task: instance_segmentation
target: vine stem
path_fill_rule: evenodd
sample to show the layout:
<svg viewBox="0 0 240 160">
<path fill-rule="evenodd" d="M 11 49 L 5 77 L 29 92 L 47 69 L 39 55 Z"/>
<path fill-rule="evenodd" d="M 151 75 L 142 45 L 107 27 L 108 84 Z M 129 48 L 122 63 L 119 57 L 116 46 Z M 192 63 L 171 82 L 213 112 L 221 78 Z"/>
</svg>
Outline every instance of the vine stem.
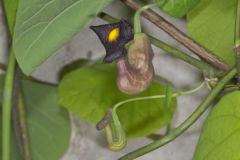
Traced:
<svg viewBox="0 0 240 160">
<path fill-rule="evenodd" d="M 164 98 L 167 96 L 165 95 L 155 95 L 151 96 L 139 97 L 125 100 L 118 103 L 113 107 L 113 112 L 116 112 L 117 108 L 123 105 L 124 104 L 131 102 L 144 100 Z M 205 82 L 202 82 L 200 85 L 193 89 L 186 91 L 180 91 L 173 93 L 172 97 L 176 97 L 186 95 L 192 94 L 196 92 L 202 88 L 205 84 Z"/>
<path fill-rule="evenodd" d="M 151 9 L 145 11 L 143 11 L 142 15 L 147 19 L 157 26 L 163 30 L 179 42 L 194 53 L 217 68 L 225 71 L 229 69 L 229 66 L 224 62 L 217 57 L 208 50 L 197 43 L 185 34 L 178 29 L 173 25 Z M 139 9 L 139 8 L 143 7 L 143 5 L 133 0 L 121 0 L 122 2 L 131 8 L 135 10 Z"/>
<path fill-rule="evenodd" d="M 140 97 L 134 98 L 122 101 L 113 106 L 113 109 L 112 109 L 106 113 L 103 119 L 98 123 L 97 128 L 100 129 L 101 129 L 103 124 L 107 123 L 105 127 L 106 134 L 108 143 L 109 144 L 109 148 L 114 151 L 120 150 L 124 148 L 126 144 L 126 134 L 122 126 L 117 114 L 117 109 L 124 104 L 136 101 L 148 100 L 153 99 L 167 98 L 170 95 L 165 95 L 159 95 Z M 186 91 L 181 91 L 173 93 L 171 91 L 171 97 L 175 97 L 185 95 L 194 93 L 201 89 L 204 86 L 205 82 L 202 82 L 199 86 L 193 89 Z M 114 123 L 109 124 L 109 118 L 110 118 L 109 114 L 111 114 L 112 122 Z"/>
<path fill-rule="evenodd" d="M 9 160 L 10 158 L 10 139 L 11 121 L 11 116 L 12 98 L 13 84 L 14 78 L 14 74 L 15 70 L 16 62 L 13 51 L 11 49 L 10 51 L 8 63 L 8 66 L 6 71 L 6 75 L 4 83 L 3 93 L 2 112 L 2 153 L 2 160 Z"/>
<path fill-rule="evenodd" d="M 176 128 L 174 129 L 168 134 L 162 138 L 154 142 L 136 150 L 118 159 L 121 160 L 131 160 L 141 156 L 154 150 L 170 142 L 176 138 L 180 135 L 192 125 L 206 110 L 217 96 L 226 84 L 229 81 L 234 77 L 237 72 L 238 71 L 234 68 L 225 75 L 221 80 L 210 93 L 206 98 L 194 112 L 181 124 Z"/>
<path fill-rule="evenodd" d="M 211 66 L 207 63 L 203 61 L 198 60 L 177 49 L 169 45 L 164 42 L 157 39 L 156 38 L 149 35 L 148 34 L 149 40 L 150 38 L 151 43 L 157 47 L 162 49 L 168 53 L 169 53 L 175 57 L 176 57 L 194 66 L 202 71 L 204 72 L 202 73 L 207 73 L 212 71 L 213 72 L 215 76 L 221 76 L 223 73 L 223 71 L 220 71 L 215 68 Z M 107 13 L 102 12 L 97 16 L 104 20 L 110 23 L 113 23 L 119 21 L 119 20 L 107 14 Z"/>
<path fill-rule="evenodd" d="M 116 111 L 118 108 L 119 107 L 123 105 L 124 104 L 136 101 L 148 100 L 153 99 L 157 99 L 166 98 L 166 95 L 152 95 L 154 96 L 150 96 L 140 97 L 128 99 L 120 102 L 115 105 L 114 104 L 113 111 L 111 112 L 116 113 Z M 191 89 L 192 90 L 183 91 L 179 91 L 172 94 L 172 97 L 176 97 L 186 95 L 192 94 L 198 91 L 205 85 L 205 81 L 203 81 L 200 85 L 195 88 Z"/>
<path fill-rule="evenodd" d="M 148 9 L 159 5 L 158 3 L 154 3 L 152 4 L 146 5 L 140 8 L 135 12 L 134 19 L 134 31 L 135 35 L 137 33 L 141 33 L 141 14 L 143 11 Z"/>
<path fill-rule="evenodd" d="M 235 47 L 234 45 L 236 57 L 237 75 L 238 85 L 240 85 L 240 0 L 238 0 L 237 3 L 236 21 L 235 22 Z"/>
<path fill-rule="evenodd" d="M 200 70 L 206 75 L 213 73 L 214 73 L 215 76 L 220 76 L 224 74 L 224 72 L 215 68 L 211 66 L 207 63 L 203 61 L 196 59 L 177 49 L 171 46 L 166 43 L 155 38 L 156 37 L 149 36 L 149 38 L 152 44 L 159 48 L 160 48 L 174 56 L 194 66 Z"/>
</svg>

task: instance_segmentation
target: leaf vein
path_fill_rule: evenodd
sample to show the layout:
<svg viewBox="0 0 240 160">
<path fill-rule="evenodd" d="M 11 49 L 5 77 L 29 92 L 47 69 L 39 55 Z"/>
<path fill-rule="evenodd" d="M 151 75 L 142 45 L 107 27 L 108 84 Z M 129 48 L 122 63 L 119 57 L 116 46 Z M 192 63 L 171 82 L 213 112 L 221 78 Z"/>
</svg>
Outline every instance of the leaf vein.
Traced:
<svg viewBox="0 0 240 160">
<path fill-rule="evenodd" d="M 40 33 L 36 39 L 32 42 L 26 50 L 27 51 L 23 54 L 22 59 L 21 61 L 23 62 L 25 58 L 29 53 L 30 50 L 41 37 L 46 31 L 51 24 L 55 22 L 55 20 L 56 20 L 63 15 L 69 10 L 73 7 L 74 7 L 83 1 L 81 0 L 75 2 L 69 6 L 65 8 L 64 9 L 60 14 L 56 16 L 50 21 L 48 23 Z"/>
</svg>

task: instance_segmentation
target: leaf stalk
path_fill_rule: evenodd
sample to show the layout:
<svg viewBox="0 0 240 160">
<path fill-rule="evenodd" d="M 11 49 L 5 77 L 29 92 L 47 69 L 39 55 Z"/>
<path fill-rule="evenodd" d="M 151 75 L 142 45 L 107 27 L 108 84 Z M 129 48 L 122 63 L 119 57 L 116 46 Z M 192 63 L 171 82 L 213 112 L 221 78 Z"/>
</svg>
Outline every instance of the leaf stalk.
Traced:
<svg viewBox="0 0 240 160">
<path fill-rule="evenodd" d="M 126 155 L 118 159 L 121 160 L 131 160 L 141 156 L 152 151 L 157 149 L 162 146 L 170 142 L 175 139 L 190 127 L 207 109 L 210 105 L 215 99 L 222 90 L 227 83 L 228 82 L 236 75 L 237 71 L 235 68 L 234 68 L 224 76 L 221 80 L 209 94 L 206 98 L 194 112 L 181 124 L 176 128 L 174 129 L 168 134 L 162 138 L 156 141 L 138 149 L 129 153 Z"/>
<path fill-rule="evenodd" d="M 138 101 L 154 99 L 159 99 L 168 98 L 166 97 L 170 95 L 163 94 L 165 95 L 157 95 L 141 97 L 134 98 L 125 100 L 120 102 L 113 106 L 113 109 L 112 109 L 106 113 L 103 119 L 98 123 L 97 128 L 100 129 L 105 128 L 107 139 L 109 146 L 110 149 L 114 151 L 120 150 L 124 148 L 126 144 L 127 139 L 126 138 L 126 134 L 122 126 L 117 114 L 117 109 L 121 106 L 127 103 Z M 170 96 L 173 97 L 181 96 L 190 94 L 194 93 L 198 91 L 204 86 L 205 82 L 202 82 L 200 85 L 193 89 L 186 91 L 184 91 L 172 92 Z M 113 115 L 111 117 L 112 119 L 112 123 L 110 123 L 109 117 L 109 113 Z M 104 125 L 102 128 L 102 124 Z"/>
<path fill-rule="evenodd" d="M 134 31 L 135 35 L 137 33 L 141 33 L 141 13 L 146 10 L 148 9 L 159 5 L 158 3 L 152 3 L 154 4 L 149 4 L 142 7 L 137 10 L 134 15 Z"/>
<path fill-rule="evenodd" d="M 10 160 L 10 139 L 11 121 L 11 114 L 13 89 L 14 74 L 15 70 L 16 62 L 14 54 L 12 50 L 10 50 L 9 58 L 8 62 L 8 66 L 6 71 L 6 75 L 4 83 L 3 93 L 2 112 L 2 154 L 2 160 Z"/>
</svg>

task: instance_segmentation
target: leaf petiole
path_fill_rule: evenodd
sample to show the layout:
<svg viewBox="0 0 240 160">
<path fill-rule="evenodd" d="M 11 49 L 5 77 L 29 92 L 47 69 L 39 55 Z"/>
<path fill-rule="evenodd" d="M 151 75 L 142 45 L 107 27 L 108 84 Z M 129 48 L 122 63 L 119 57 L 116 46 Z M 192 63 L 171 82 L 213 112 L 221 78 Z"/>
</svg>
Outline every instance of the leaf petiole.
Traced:
<svg viewBox="0 0 240 160">
<path fill-rule="evenodd" d="M 127 103 L 133 102 L 135 101 L 139 101 L 153 99 L 159 99 L 166 98 L 166 95 L 152 95 L 154 96 L 139 97 L 130 99 L 120 102 L 115 105 L 114 106 L 111 112 L 112 114 L 112 123 L 110 122 L 109 117 L 110 116 L 105 116 L 109 114 L 109 112 L 107 112 L 102 121 L 105 121 L 102 123 L 109 123 L 104 126 L 105 128 L 107 139 L 109 146 L 110 149 L 114 151 L 120 150 L 124 148 L 126 144 L 127 139 L 126 138 L 126 134 L 124 130 L 118 117 L 117 112 L 118 107 L 119 107 Z M 172 93 L 171 97 L 183 96 L 184 95 L 192 94 L 198 91 L 204 86 L 205 82 L 202 82 L 200 85 L 193 89 L 186 91 L 181 91 Z M 108 117 L 107 120 L 106 122 L 106 117 Z M 98 124 L 101 124 L 101 120 L 100 122 Z M 98 128 L 99 125 L 97 125 Z"/>
<path fill-rule="evenodd" d="M 142 7 L 137 10 L 134 15 L 134 31 L 135 35 L 137 33 L 141 33 L 141 21 L 140 23 L 141 19 L 141 13 L 146 10 L 148 9 L 159 5 L 159 3 L 152 3 L 154 4 L 149 4 Z"/>
<path fill-rule="evenodd" d="M 221 80 L 214 88 L 206 98 L 194 112 L 180 125 L 176 128 L 174 129 L 168 134 L 162 138 L 152 143 L 138 149 L 132 152 L 131 152 L 124 156 L 118 159 L 121 160 L 130 160 L 135 159 L 140 156 L 152 151 L 170 142 L 176 138 L 180 135 L 192 125 L 206 110 L 215 99 L 222 90 L 227 83 L 229 81 L 236 75 L 237 71 L 235 68 L 234 68 L 224 76 Z"/>
<path fill-rule="evenodd" d="M 12 97 L 13 85 L 14 77 L 16 62 L 14 54 L 12 50 L 10 50 L 9 60 L 8 61 L 8 65 L 6 73 L 6 78 L 5 76 L 3 95 L 2 110 L 3 114 L 2 119 L 2 131 L 3 129 L 2 138 L 2 160 L 9 160 L 10 158 L 10 137 L 11 119 L 11 115 L 12 101 Z"/>
</svg>

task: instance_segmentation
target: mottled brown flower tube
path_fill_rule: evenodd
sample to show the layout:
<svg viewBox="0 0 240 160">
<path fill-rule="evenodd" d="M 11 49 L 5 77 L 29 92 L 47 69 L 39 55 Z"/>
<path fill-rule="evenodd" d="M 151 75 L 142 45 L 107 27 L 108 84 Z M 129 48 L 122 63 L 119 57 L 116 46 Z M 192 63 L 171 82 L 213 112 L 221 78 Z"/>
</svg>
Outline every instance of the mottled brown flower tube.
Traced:
<svg viewBox="0 0 240 160">
<path fill-rule="evenodd" d="M 127 56 L 117 60 L 118 74 L 117 84 L 119 89 L 123 92 L 129 94 L 135 94 L 140 93 L 147 89 L 148 87 L 151 83 L 153 78 L 154 72 L 152 61 L 153 57 L 153 51 L 149 40 L 146 34 L 143 33 L 139 33 L 134 35 L 134 39 L 131 43 L 129 47 Z"/>
</svg>

